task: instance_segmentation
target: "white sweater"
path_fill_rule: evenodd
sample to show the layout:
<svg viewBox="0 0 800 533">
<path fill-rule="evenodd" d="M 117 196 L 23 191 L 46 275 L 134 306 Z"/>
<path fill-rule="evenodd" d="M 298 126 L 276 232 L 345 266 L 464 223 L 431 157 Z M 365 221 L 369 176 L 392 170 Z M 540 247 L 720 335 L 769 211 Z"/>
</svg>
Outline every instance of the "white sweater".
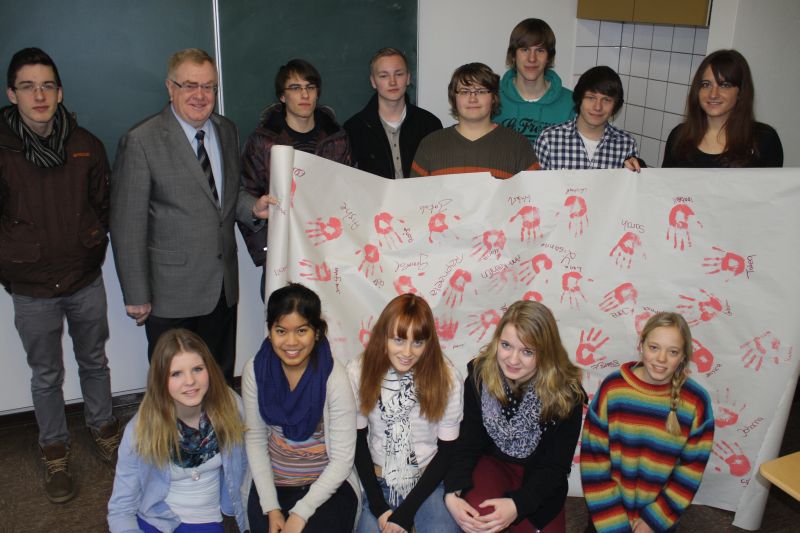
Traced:
<svg viewBox="0 0 800 533">
<path fill-rule="evenodd" d="M 329 462 L 320 476 L 310 487 L 307 493 L 290 511 L 307 521 L 321 504 L 327 501 L 346 479 L 359 499 L 358 509 L 360 509 L 360 485 L 353 468 L 356 443 L 356 416 L 355 403 L 347 375 L 341 365 L 334 358 L 334 364 L 326 385 L 326 394 L 323 416 L 326 449 Z M 242 376 L 242 395 L 244 403 L 246 427 L 245 442 L 248 461 L 258 493 L 263 514 L 280 508 L 274 483 L 268 445 L 271 429 L 262 418 L 259 410 L 257 386 L 254 373 L 254 357 L 245 364 Z"/>
</svg>

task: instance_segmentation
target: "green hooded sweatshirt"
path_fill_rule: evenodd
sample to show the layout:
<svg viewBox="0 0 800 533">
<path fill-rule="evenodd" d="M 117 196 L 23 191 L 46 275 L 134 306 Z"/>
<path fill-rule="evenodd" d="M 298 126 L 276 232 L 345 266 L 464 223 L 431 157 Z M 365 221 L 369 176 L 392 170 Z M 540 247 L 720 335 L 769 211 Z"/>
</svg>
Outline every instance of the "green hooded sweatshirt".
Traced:
<svg viewBox="0 0 800 533">
<path fill-rule="evenodd" d="M 563 87 L 560 77 L 551 69 L 547 69 L 544 74 L 545 79 L 550 83 L 550 87 L 544 95 L 536 102 L 526 102 L 520 95 L 514 83 L 516 69 L 509 69 L 503 76 L 500 86 L 500 101 L 501 105 L 500 114 L 493 118 L 494 122 L 523 134 L 533 144 L 543 130 L 550 126 L 568 121 L 575 116 L 574 105 L 572 98 L 572 91 Z"/>
</svg>

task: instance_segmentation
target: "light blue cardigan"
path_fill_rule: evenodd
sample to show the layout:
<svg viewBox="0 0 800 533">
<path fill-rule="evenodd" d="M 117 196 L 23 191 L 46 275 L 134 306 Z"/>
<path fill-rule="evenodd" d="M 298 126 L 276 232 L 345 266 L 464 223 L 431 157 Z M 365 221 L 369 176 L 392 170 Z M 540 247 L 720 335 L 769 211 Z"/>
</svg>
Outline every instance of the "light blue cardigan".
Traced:
<svg viewBox="0 0 800 533">
<path fill-rule="evenodd" d="M 169 466 L 159 467 L 145 461 L 135 452 L 133 444 L 135 425 L 140 413 L 137 413 L 127 425 L 120 445 L 112 494 L 108 504 L 108 522 L 111 533 L 141 533 L 137 521 L 137 515 L 161 531 L 170 533 L 180 525 L 180 519 L 169 507 L 165 501 L 170 485 Z M 241 444 L 221 452 L 222 465 L 220 502 L 222 514 L 235 516 L 240 530 L 245 532 L 249 527 L 243 495 L 249 491 L 251 480 L 245 450 Z M 236 395 L 240 413 L 242 409 L 241 399 Z"/>
</svg>

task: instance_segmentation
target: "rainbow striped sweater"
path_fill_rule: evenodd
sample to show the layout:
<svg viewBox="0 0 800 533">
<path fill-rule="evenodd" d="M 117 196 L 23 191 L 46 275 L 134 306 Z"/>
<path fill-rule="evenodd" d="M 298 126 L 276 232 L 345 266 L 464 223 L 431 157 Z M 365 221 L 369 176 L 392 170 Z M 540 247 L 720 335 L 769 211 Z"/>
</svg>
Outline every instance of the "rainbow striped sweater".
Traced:
<svg viewBox="0 0 800 533">
<path fill-rule="evenodd" d="M 682 432 L 680 436 L 671 435 L 665 427 L 670 403 L 670 385 L 651 385 L 638 378 L 633 372 L 634 362 L 629 362 L 607 377 L 601 385 L 587 412 L 582 439 L 580 466 L 584 493 L 594 525 L 599 533 L 615 532 L 630 532 L 633 521 L 641 518 L 657 533 L 671 530 L 692 500 L 699 486 L 712 447 L 714 424 L 710 396 L 695 380 L 687 379 L 681 389 L 678 416 Z"/>
</svg>

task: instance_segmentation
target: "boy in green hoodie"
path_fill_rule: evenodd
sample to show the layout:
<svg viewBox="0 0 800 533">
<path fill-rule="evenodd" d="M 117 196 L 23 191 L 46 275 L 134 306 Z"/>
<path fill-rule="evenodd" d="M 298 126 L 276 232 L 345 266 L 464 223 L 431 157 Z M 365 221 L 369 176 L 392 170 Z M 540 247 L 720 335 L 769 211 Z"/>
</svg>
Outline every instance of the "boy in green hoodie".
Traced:
<svg viewBox="0 0 800 533">
<path fill-rule="evenodd" d="M 566 122 L 575 116 L 572 98 L 572 91 L 563 87 L 560 78 L 552 68 L 556 54 L 554 33 L 547 23 L 540 19 L 530 18 L 522 21 L 514 28 L 510 36 L 506 60 L 506 64 L 509 68 L 503 76 L 500 87 L 500 113 L 492 120 L 498 124 L 513 129 L 523 135 L 533 144 L 542 130 L 552 125 Z"/>
</svg>

